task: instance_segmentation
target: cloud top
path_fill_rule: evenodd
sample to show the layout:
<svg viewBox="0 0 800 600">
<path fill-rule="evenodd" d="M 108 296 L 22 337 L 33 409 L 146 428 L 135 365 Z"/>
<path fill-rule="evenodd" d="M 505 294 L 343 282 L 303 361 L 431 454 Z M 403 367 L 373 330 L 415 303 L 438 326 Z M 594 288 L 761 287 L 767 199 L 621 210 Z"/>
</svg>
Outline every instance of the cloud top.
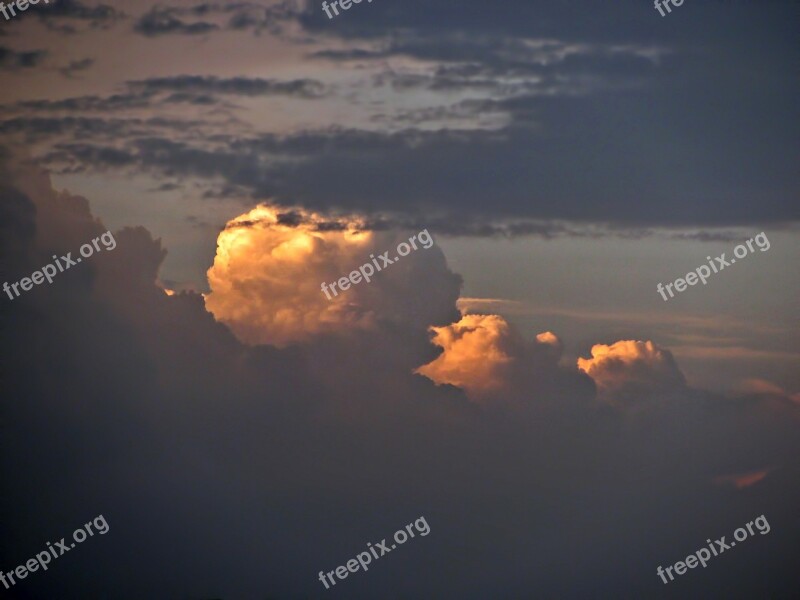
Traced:
<svg viewBox="0 0 800 600">
<path fill-rule="evenodd" d="M 370 282 L 363 281 L 330 298 L 322 290 L 322 284 L 340 280 L 388 249 L 393 256 L 397 244 L 406 238 L 402 232 L 370 231 L 364 219 L 356 215 L 328 216 L 301 209 L 286 210 L 262 205 L 232 220 L 219 235 L 214 263 L 207 273 L 211 292 L 206 297 L 206 307 L 220 321 L 228 325 L 240 340 L 250 344 L 271 344 L 279 346 L 307 342 L 317 335 L 376 330 L 381 323 L 399 322 L 423 335 L 428 326 L 451 319 L 461 280 L 447 268 L 443 254 L 436 247 L 415 251 L 375 274 Z"/>
<path fill-rule="evenodd" d="M 459 322 L 442 327 L 432 327 L 433 336 L 432 343 L 442 348 L 443 352 L 433 361 L 419 368 L 416 372 L 427 377 L 438 384 L 450 384 L 462 388 L 475 397 L 481 397 L 490 392 L 496 392 L 506 387 L 508 370 L 511 365 L 516 359 L 519 343 L 505 319 L 497 315 L 468 314 L 463 316 Z"/>
<path fill-rule="evenodd" d="M 620 340 L 611 345 L 597 344 L 591 348 L 592 357 L 587 359 L 579 357 L 577 362 L 578 368 L 590 376 L 595 382 L 601 395 L 607 398 L 611 396 L 621 397 L 635 397 L 645 394 L 671 391 L 685 387 L 686 382 L 669 351 L 659 347 L 651 341 Z"/>
</svg>

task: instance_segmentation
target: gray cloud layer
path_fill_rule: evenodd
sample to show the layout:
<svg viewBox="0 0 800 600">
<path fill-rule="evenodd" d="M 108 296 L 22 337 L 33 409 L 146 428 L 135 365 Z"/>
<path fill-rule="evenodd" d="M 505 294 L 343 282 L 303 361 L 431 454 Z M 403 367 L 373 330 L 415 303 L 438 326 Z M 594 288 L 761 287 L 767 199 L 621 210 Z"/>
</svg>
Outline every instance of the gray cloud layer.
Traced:
<svg viewBox="0 0 800 600">
<path fill-rule="evenodd" d="M 800 9 L 787 4 L 682 7 L 681 15 L 662 20 L 651 6 L 623 3 L 577 10 L 567 3 L 534 4 L 516 0 L 492 10 L 483 2 L 468 2 L 457 11 L 444 1 L 368 5 L 330 22 L 316 6 L 285 2 L 264 6 L 257 3 L 211 3 L 151 8 L 138 23 L 151 19 L 149 34 L 178 35 L 210 29 L 267 31 L 292 43 L 280 27 L 298 27 L 315 38 L 302 40 L 310 66 L 326 65 L 365 73 L 359 87 L 341 90 L 304 77 L 286 81 L 183 73 L 124 83 L 124 93 L 22 103 L 0 126 L 1 130 L 41 144 L 52 168 L 88 171 L 123 167 L 153 176 L 184 178 L 206 183 L 209 189 L 241 190 L 249 197 L 273 196 L 280 203 L 398 215 L 414 223 L 426 215 L 465 233 L 519 232 L 558 229 L 557 222 L 625 227 L 635 232 L 654 227 L 719 227 L 798 222 L 800 180 L 794 159 L 800 124 L 797 113 L 798 83 L 793 74 L 800 55 L 790 23 Z M 286 95 L 293 98 L 338 102 L 341 94 L 363 108 L 367 123 L 304 127 L 284 136 L 246 126 L 227 96 Z M 193 122 L 207 120 L 210 113 L 236 115 L 241 128 L 212 121 L 188 133 L 184 124 L 142 132 L 140 111 L 164 112 L 183 104 Z M 81 142 L 62 139 L 78 117 L 96 119 L 97 115 L 63 115 L 68 111 L 119 111 L 114 119 L 92 121 L 92 131 L 81 126 Z M 432 95 L 438 100 L 409 109 L 401 103 Z M 389 95 L 399 100 L 376 108 L 366 99 Z M 46 115 L 54 129 L 50 140 L 39 119 Z M 127 133 L 117 119 L 134 119 Z M 86 162 L 85 158 L 106 156 L 113 161 Z M 519 222 L 508 226 L 485 223 L 499 220 Z"/>
</svg>

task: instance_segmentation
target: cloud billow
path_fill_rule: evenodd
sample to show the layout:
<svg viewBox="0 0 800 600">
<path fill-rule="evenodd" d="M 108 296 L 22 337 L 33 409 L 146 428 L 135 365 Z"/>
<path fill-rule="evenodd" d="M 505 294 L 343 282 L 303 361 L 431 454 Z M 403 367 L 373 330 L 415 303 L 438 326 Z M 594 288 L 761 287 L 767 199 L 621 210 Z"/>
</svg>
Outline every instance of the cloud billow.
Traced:
<svg viewBox="0 0 800 600">
<path fill-rule="evenodd" d="M 785 597 L 796 588 L 796 569 L 784 560 L 797 540 L 792 524 L 800 475 L 786 459 L 798 453 L 798 405 L 773 391 L 730 400 L 689 388 L 674 389 L 669 401 L 617 407 L 595 403 L 595 385 L 574 366 L 559 365 L 563 341 L 545 332 L 530 343 L 502 343 L 520 367 L 508 374 L 508 403 L 475 403 L 454 384 L 436 384 L 412 369 L 435 360 L 440 352 L 430 344 L 425 326 L 458 286 L 439 256 L 427 271 L 408 256 L 409 271 L 365 287 L 379 295 L 371 306 L 383 319 L 374 329 L 321 332 L 284 347 L 242 343 L 207 311 L 201 295 L 189 292 L 167 295 L 156 281 L 166 250 L 142 227 L 113 232 L 118 248 L 5 306 L 2 312 L 4 381 L 0 425 L 0 473 L 4 480 L 1 564 L 17 564 L 56 532 L 100 513 L 117 526 L 101 542 L 72 557 L 72 566 L 24 582 L 31 597 L 87 596 L 120 598 L 306 596 L 319 593 L 316 572 L 411 515 L 425 514 L 433 532 L 428 545 L 346 584 L 349 598 L 375 598 L 395 589 L 404 597 L 486 598 L 499 590 L 524 598 L 534 577 L 542 595 L 579 596 L 583 588 L 573 573 L 597 574 L 595 591 L 608 596 L 657 597 L 661 590 L 655 566 L 696 546 L 698 537 L 726 531 L 755 505 L 770 516 L 770 542 L 752 550 L 773 567 L 767 582 L 747 551 L 729 565 L 697 574 L 696 589 Z M 46 173 L 3 152 L 0 167 L 0 231 L 9 279 L 105 231 L 84 198 L 53 190 Z M 303 213 L 297 209 L 280 231 L 253 238 L 252 250 L 266 260 L 271 235 L 302 232 Z M 770 469 L 770 475 L 740 491 L 716 484 L 717 477 Z M 246 273 L 288 287 L 301 272 L 282 269 L 280 260 L 263 273 L 255 263 Z M 236 277 L 241 302 L 278 302 L 265 295 L 247 295 L 247 277 Z M 500 338 L 486 335 L 476 349 L 493 347 Z M 257 231 L 262 220 L 250 218 L 242 231 Z M 507 552 L 525 559 L 519 564 L 505 560 Z M 459 319 L 441 312 L 440 324 Z M 171 564 L 170 578 L 163 578 L 163 564 Z"/>
</svg>

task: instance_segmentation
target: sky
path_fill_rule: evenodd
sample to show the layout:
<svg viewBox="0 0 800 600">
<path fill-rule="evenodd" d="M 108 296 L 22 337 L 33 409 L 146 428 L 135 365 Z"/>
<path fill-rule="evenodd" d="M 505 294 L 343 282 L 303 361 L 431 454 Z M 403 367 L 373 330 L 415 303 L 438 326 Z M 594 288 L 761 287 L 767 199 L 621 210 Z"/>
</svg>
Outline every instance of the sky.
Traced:
<svg viewBox="0 0 800 600">
<path fill-rule="evenodd" d="M 110 530 L 0 592 L 0 598 L 376 598 L 789 597 L 797 587 L 800 390 L 798 311 L 800 236 L 799 2 L 687 0 L 663 16 L 651 2 L 378 0 L 358 3 L 328 19 L 320 1 L 284 0 L 197 2 L 50 0 L 0 20 L 0 276 L 11 286 L 69 253 L 84 259 L 48 280 L 0 292 L 2 347 L 0 572 L 8 572 L 88 520 L 104 514 Z M 763 515 L 771 528 L 667 584 L 655 573 Z M 324 585 L 320 577 L 421 516 L 431 527 L 370 567 Z M 675 282 L 706 270 L 705 282 Z"/>
</svg>

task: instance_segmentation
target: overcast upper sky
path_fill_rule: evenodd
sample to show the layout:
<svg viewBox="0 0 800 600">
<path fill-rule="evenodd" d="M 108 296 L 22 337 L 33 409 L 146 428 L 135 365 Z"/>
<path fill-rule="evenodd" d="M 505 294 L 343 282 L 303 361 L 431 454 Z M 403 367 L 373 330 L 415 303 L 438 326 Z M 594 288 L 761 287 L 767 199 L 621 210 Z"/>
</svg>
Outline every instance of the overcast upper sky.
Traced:
<svg viewBox="0 0 800 600">
<path fill-rule="evenodd" d="M 84 519 L 106 511 L 111 530 L 46 573 L 37 573 L 0 597 L 345 598 L 709 597 L 709 590 L 777 597 L 798 584 L 787 557 L 796 556 L 798 479 L 800 236 L 800 2 L 687 0 L 662 17 L 650 0 L 603 2 L 576 0 L 376 0 L 356 4 L 329 20 L 318 1 L 50 1 L 0 21 L 0 216 L 4 281 L 14 282 L 110 228 L 119 246 L 12 300 L 2 293 L 7 383 L 3 383 L 2 472 L 12 491 L 2 500 L 0 570 L 8 571 Z M 653 573 L 762 513 L 775 515 L 774 531 L 665 587 Z M 424 513 L 433 533 L 327 591 L 316 578 Z M 436 241 L 330 302 L 319 289 L 425 228 Z M 763 232 L 769 244 L 665 302 L 656 290 Z"/>
</svg>

